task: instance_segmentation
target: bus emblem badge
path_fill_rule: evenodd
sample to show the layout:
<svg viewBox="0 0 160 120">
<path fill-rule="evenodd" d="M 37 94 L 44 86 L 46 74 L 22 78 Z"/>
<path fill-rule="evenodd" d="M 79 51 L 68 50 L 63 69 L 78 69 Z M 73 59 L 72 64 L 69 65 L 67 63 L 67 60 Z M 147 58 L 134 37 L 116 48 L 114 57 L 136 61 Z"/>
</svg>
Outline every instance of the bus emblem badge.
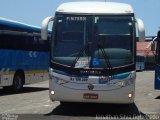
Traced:
<svg viewBox="0 0 160 120">
<path fill-rule="evenodd" d="M 90 84 L 89 83 L 88 88 L 89 90 L 93 90 L 94 89 L 94 85 Z"/>
</svg>

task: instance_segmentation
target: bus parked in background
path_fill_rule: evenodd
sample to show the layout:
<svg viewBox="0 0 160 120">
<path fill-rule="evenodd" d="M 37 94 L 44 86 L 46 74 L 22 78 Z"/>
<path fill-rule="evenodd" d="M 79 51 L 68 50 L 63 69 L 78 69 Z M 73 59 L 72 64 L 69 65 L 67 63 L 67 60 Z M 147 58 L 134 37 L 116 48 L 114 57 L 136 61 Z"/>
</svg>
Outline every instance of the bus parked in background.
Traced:
<svg viewBox="0 0 160 120">
<path fill-rule="evenodd" d="M 137 54 L 136 57 L 136 70 L 139 71 L 143 71 L 145 68 L 145 56 L 142 54 Z"/>
<path fill-rule="evenodd" d="M 49 91 L 51 101 L 57 100 L 61 102 L 62 104 L 72 102 L 80 102 L 103 103 L 128 104 L 133 103 L 135 94 L 136 62 L 136 22 L 138 27 L 139 33 L 139 37 L 140 41 L 143 41 L 145 37 L 144 34 L 144 25 L 142 20 L 135 18 L 133 10 L 131 6 L 127 4 L 107 2 L 90 2 L 78 2 L 64 3 L 57 8 L 54 18 L 53 16 L 45 18 L 42 24 L 42 29 L 41 36 L 43 40 L 47 40 L 47 31 L 48 25 L 50 21 L 54 21 L 52 30 L 51 49 L 50 65 L 49 74 L 50 79 L 49 82 Z"/>
<path fill-rule="evenodd" d="M 160 31 L 158 31 L 156 42 L 157 43 L 156 48 L 156 58 L 155 61 L 156 59 L 155 71 L 155 75 L 154 88 L 158 90 L 160 90 Z"/>
<path fill-rule="evenodd" d="M 49 41 L 42 41 L 40 35 L 40 28 L 14 21 L 2 18 L 0 18 L 0 87 L 4 87 L 2 88 L 7 89 L 17 92 L 18 92 L 22 89 L 24 84 L 28 84 L 43 81 L 43 80 L 47 80 L 49 63 Z"/>
</svg>

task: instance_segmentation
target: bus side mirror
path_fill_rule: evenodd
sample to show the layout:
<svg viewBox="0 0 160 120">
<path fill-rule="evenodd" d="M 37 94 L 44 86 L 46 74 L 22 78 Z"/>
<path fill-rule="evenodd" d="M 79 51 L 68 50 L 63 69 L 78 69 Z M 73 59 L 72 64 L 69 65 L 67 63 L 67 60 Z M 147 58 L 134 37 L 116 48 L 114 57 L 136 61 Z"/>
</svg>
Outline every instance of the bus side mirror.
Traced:
<svg viewBox="0 0 160 120">
<path fill-rule="evenodd" d="M 41 39 L 43 40 L 47 40 L 48 36 L 48 26 L 49 22 L 54 21 L 54 17 L 52 16 L 46 18 L 42 21 L 41 30 Z"/>
<path fill-rule="evenodd" d="M 160 29 L 157 34 L 157 37 L 155 39 L 156 41 L 160 41 Z M 152 51 L 155 50 L 155 41 L 154 44 L 151 45 L 151 49 Z"/>
<path fill-rule="evenodd" d="M 136 21 L 138 29 L 139 41 L 141 42 L 145 41 L 145 29 L 144 24 L 142 20 L 138 18 L 136 18 Z"/>
<path fill-rule="evenodd" d="M 151 45 L 151 51 L 155 51 L 155 43 L 154 41 Z"/>
<path fill-rule="evenodd" d="M 157 38 L 160 38 L 160 29 L 157 34 Z"/>
<path fill-rule="evenodd" d="M 151 45 L 151 51 L 155 51 L 155 42 L 153 41 L 157 40 L 155 41 L 160 41 L 160 31 L 158 31 L 157 35 L 158 36 L 154 38 Z"/>
</svg>

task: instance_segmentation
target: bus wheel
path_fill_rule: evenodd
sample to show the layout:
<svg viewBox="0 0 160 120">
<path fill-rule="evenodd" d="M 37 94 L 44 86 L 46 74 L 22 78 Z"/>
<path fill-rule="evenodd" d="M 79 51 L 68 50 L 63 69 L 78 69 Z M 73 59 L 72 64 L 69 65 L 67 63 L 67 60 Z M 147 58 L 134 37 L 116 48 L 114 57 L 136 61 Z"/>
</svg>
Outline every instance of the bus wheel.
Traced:
<svg viewBox="0 0 160 120">
<path fill-rule="evenodd" d="M 13 81 L 12 90 L 15 92 L 20 92 L 22 90 L 24 82 L 23 81 L 23 76 L 20 74 L 15 74 Z"/>
</svg>

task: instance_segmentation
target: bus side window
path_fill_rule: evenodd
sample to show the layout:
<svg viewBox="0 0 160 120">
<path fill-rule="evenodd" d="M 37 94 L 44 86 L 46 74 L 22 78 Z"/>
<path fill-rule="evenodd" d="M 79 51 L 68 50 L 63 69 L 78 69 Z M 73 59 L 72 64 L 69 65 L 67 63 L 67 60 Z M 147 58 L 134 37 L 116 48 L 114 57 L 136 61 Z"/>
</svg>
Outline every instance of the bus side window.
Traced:
<svg viewBox="0 0 160 120">
<path fill-rule="evenodd" d="M 26 38 L 24 35 L 15 35 L 14 37 L 13 35 L 13 40 L 14 44 L 13 42 L 13 48 L 16 49 L 20 50 L 24 50 L 24 44 L 25 46 L 24 41 Z"/>
<path fill-rule="evenodd" d="M 14 47 L 13 42 L 13 35 L 9 35 L 6 34 L 2 35 L 1 36 L 1 41 L 0 45 L 1 43 L 1 48 L 4 49 L 13 49 L 14 48 L 13 45 Z"/>
<path fill-rule="evenodd" d="M 0 49 L 5 49 L 5 48 L 4 41 L 5 43 L 4 35 L 2 34 L 0 34 Z"/>
<path fill-rule="evenodd" d="M 35 49 L 33 44 L 34 42 L 34 40 L 32 36 L 27 36 L 27 38 L 25 40 L 25 50 L 34 51 L 34 49 Z"/>
<path fill-rule="evenodd" d="M 33 39 L 34 40 L 33 43 L 33 48 L 34 46 L 33 50 L 36 51 L 38 50 L 38 43 L 39 39 L 38 36 L 34 36 Z"/>
<path fill-rule="evenodd" d="M 38 50 L 41 51 L 49 51 L 49 41 L 47 40 L 43 41 L 45 40 L 40 40 L 39 38 L 39 46 Z"/>
</svg>

